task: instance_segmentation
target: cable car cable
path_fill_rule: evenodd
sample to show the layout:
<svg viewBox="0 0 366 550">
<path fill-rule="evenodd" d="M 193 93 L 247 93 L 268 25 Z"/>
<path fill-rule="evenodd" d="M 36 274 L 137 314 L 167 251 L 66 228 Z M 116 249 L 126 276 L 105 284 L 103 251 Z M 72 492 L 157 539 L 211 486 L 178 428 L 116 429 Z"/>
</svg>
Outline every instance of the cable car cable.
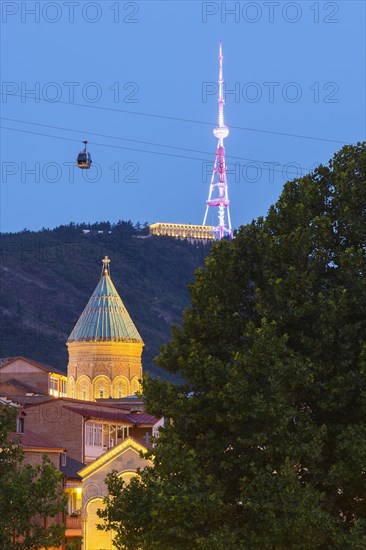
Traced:
<svg viewBox="0 0 366 550">
<path fill-rule="evenodd" d="M 212 152 L 198 150 L 175 146 L 139 140 L 132 139 L 121 137 L 102 134 L 93 132 L 77 130 L 68 128 L 55 126 L 39 123 L 18 120 L 4 117 L 0 117 L 0 119 L 24 124 L 40 126 L 48 128 L 79 133 L 101 137 L 132 142 L 141 144 L 154 146 L 167 148 L 191 152 L 199 154 L 211 155 L 210 163 L 212 159 Z M 229 158 L 265 164 L 270 162 L 256 159 L 252 159 L 233 155 L 226 155 L 226 158 Z M 278 163 L 275 164 L 278 166 L 286 167 L 286 164 Z M 300 168 L 304 171 L 308 171 L 310 169 Z"/>
<path fill-rule="evenodd" d="M 87 142 L 93 145 L 111 148 L 115 148 L 137 152 L 154 154 L 156 155 L 172 157 L 181 159 L 196 160 L 201 162 L 205 162 L 212 163 L 212 159 L 204 159 L 196 157 L 192 157 L 180 155 L 176 155 L 171 153 L 167 153 L 156 151 L 152 151 L 134 148 L 125 147 L 116 145 L 112 145 L 94 142 Z M 19 129 L 2 126 L 0 128 L 13 131 L 35 135 L 38 135 L 43 137 L 47 137 L 80 143 L 80 140 L 59 136 L 26 130 Z M 286 173 L 288 175 L 293 175 L 298 177 L 298 173 L 291 172 L 287 170 Z M 283 170 L 279 170 L 274 168 L 272 170 L 279 173 L 283 174 Z M 310 169 L 302 169 L 306 171 L 310 171 Z M 264 167 L 264 169 L 271 169 L 268 167 Z"/>
<path fill-rule="evenodd" d="M 70 102 L 59 100 L 56 102 L 51 102 L 43 98 L 37 98 L 41 101 L 54 104 L 58 103 L 63 104 L 109 111 L 135 115 L 184 122 L 207 125 L 215 127 L 215 124 L 210 122 L 165 115 L 161 115 L 136 111 L 133 111 L 122 109 L 85 104 Z M 343 141 L 325 138 L 282 132 L 259 129 L 237 126 L 232 126 L 228 126 L 232 129 L 254 132 L 264 133 L 296 138 L 344 144 L 348 144 L 352 141 Z M 12 97 L 26 98 L 27 97 L 20 94 L 11 94 Z M 9 95 L 4 92 L 0 92 L 1 95 Z"/>
</svg>

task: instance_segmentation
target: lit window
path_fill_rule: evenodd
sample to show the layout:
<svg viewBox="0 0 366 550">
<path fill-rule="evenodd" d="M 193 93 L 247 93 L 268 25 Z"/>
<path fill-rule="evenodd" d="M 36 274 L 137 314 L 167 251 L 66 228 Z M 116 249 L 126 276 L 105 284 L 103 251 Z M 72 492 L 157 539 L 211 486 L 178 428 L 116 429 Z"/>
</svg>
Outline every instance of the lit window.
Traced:
<svg viewBox="0 0 366 550">
<path fill-rule="evenodd" d="M 85 439 L 86 445 L 98 446 L 102 446 L 103 432 L 103 425 L 98 423 L 92 423 L 88 422 L 86 424 Z"/>
<path fill-rule="evenodd" d="M 82 504 L 82 490 L 81 486 L 76 488 L 66 489 L 66 491 L 68 495 L 68 514 L 74 516 L 79 516 L 81 512 Z"/>
<path fill-rule="evenodd" d="M 60 387 L 61 387 L 60 391 L 60 395 L 62 396 L 66 396 L 67 392 L 67 388 L 66 381 L 64 380 L 60 380 Z"/>
<path fill-rule="evenodd" d="M 51 376 L 49 380 L 49 394 L 57 397 L 59 393 L 58 380 L 56 377 Z"/>
</svg>

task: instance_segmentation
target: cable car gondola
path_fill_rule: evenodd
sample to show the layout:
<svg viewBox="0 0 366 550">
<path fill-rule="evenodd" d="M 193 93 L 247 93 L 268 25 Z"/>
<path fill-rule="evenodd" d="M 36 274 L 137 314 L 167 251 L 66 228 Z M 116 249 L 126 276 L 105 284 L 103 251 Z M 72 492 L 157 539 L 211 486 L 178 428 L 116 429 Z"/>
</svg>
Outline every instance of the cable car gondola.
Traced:
<svg viewBox="0 0 366 550">
<path fill-rule="evenodd" d="M 84 150 L 79 153 L 77 157 L 77 164 L 79 168 L 84 169 L 89 169 L 92 163 L 91 155 L 90 154 L 87 150 L 87 141 L 83 141 L 84 145 Z"/>
</svg>

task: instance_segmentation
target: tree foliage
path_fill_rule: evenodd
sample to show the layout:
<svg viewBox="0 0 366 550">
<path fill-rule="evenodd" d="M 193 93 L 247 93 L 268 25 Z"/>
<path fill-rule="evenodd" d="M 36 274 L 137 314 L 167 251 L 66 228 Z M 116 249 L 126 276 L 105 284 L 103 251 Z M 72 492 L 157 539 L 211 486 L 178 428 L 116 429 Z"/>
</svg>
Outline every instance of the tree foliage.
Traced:
<svg viewBox="0 0 366 550">
<path fill-rule="evenodd" d="M 9 438 L 9 434 L 14 430 L 16 413 L 16 409 L 9 405 L 0 405 L 0 548 L 8 550 L 35 550 L 57 546 L 62 543 L 64 532 L 64 526 L 53 523 L 52 519 L 65 509 L 65 498 L 61 479 L 62 475 L 44 455 L 42 465 L 33 466 L 24 462 L 25 457 L 21 447 L 17 441 Z"/>
<path fill-rule="evenodd" d="M 163 550 L 280 549 L 360 549 L 366 547 L 366 169 L 366 143 L 344 147 L 327 166 L 320 166 L 311 174 L 287 183 L 277 203 L 270 209 L 267 216 L 239 229 L 234 240 L 217 243 L 190 288 L 191 306 L 184 314 L 183 327 L 174 327 L 171 342 L 163 347 L 157 362 L 171 373 L 179 373 L 186 382 L 182 385 L 144 378 L 144 391 L 148 412 L 168 419 L 153 450 L 154 462 L 126 487 L 114 472 L 107 481 L 110 492 L 101 515 L 107 528 L 117 530 L 116 548 Z"/>
</svg>

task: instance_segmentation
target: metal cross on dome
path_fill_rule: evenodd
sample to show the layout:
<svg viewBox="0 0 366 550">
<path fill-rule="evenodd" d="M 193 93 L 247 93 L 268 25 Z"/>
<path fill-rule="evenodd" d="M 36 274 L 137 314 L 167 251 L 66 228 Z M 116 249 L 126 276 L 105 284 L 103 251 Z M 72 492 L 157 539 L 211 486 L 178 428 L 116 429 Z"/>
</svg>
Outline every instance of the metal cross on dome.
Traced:
<svg viewBox="0 0 366 550">
<path fill-rule="evenodd" d="M 102 259 L 103 266 L 103 270 L 104 274 L 110 274 L 110 269 L 109 265 L 111 260 L 107 257 L 109 256 L 105 256 L 103 260 Z"/>
</svg>

